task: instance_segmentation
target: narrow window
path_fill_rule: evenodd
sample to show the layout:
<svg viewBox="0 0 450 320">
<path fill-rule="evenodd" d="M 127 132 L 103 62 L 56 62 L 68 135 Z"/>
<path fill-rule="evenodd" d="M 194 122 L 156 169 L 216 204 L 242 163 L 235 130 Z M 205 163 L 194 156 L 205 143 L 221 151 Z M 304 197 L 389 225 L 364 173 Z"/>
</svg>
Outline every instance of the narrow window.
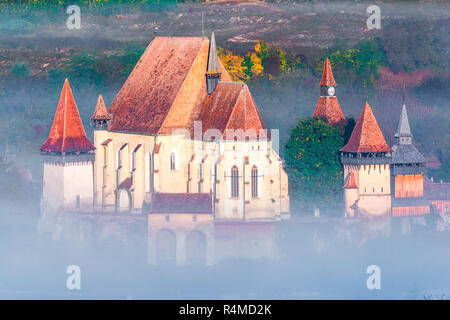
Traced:
<svg viewBox="0 0 450 320">
<path fill-rule="evenodd" d="M 175 170 L 176 166 L 175 160 L 176 162 L 175 155 L 176 154 L 172 153 L 170 155 L 170 170 Z"/>
<path fill-rule="evenodd" d="M 135 152 L 132 152 L 131 154 L 130 161 L 130 165 L 131 171 L 134 171 L 135 167 Z"/>
<path fill-rule="evenodd" d="M 165 222 L 170 222 L 170 217 L 171 216 L 167 215 L 165 217 Z"/>
<path fill-rule="evenodd" d="M 150 152 L 147 152 L 145 156 L 145 170 L 146 174 L 145 185 L 146 192 L 150 192 L 151 186 L 151 157 Z"/>
<path fill-rule="evenodd" d="M 80 195 L 77 195 L 76 198 L 76 208 L 79 209 L 80 207 Z"/>
<path fill-rule="evenodd" d="M 117 151 L 117 169 L 120 169 L 121 165 L 121 151 L 119 148 Z"/>
<path fill-rule="evenodd" d="M 195 215 L 192 216 L 192 221 L 195 222 L 197 221 L 197 216 Z"/>
<path fill-rule="evenodd" d="M 199 176 L 198 189 L 198 193 L 201 193 L 202 191 L 203 172 L 203 164 L 204 163 L 200 162 L 199 167 Z"/>
<path fill-rule="evenodd" d="M 251 193 L 253 198 L 257 198 L 258 196 L 258 169 L 255 165 L 252 167 L 251 174 Z"/>
<path fill-rule="evenodd" d="M 238 168 L 235 166 L 233 166 L 231 170 L 231 196 L 234 198 L 238 198 L 239 196 L 239 175 Z"/>
</svg>

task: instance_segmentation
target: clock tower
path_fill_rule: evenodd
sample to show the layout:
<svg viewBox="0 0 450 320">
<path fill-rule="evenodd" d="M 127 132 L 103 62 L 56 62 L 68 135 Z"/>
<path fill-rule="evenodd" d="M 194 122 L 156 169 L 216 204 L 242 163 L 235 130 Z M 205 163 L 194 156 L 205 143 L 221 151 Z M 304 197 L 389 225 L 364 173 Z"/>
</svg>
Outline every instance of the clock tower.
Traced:
<svg viewBox="0 0 450 320">
<path fill-rule="evenodd" d="M 336 96 L 336 88 L 337 84 L 334 78 L 332 71 L 330 60 L 328 58 L 325 60 L 323 72 L 321 80 L 319 84 L 320 88 L 320 95 L 313 117 L 319 117 L 327 122 L 332 125 L 334 125 L 345 122 L 345 117 L 339 104 L 338 100 Z"/>
</svg>

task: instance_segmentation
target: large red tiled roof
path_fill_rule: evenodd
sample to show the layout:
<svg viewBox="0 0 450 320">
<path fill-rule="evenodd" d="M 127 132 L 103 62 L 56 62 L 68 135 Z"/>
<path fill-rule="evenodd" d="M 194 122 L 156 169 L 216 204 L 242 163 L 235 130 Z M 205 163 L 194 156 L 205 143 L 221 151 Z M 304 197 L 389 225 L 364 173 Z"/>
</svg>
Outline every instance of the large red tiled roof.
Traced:
<svg viewBox="0 0 450 320">
<path fill-rule="evenodd" d="M 323 72 L 321 80 L 319 84 L 321 86 L 337 86 L 337 84 L 334 78 L 332 71 L 330 60 L 327 58 L 324 63 L 324 65 Z"/>
<path fill-rule="evenodd" d="M 49 136 L 40 149 L 42 151 L 56 153 L 74 153 L 93 151 L 95 148 L 87 137 L 79 115 L 79 113 L 67 78 L 64 83 Z"/>
<path fill-rule="evenodd" d="M 232 139 L 236 136 L 237 139 L 246 139 L 238 133 L 239 128 L 250 139 L 254 139 L 260 134 L 260 130 L 264 130 L 264 136 L 266 128 L 261 117 L 248 88 L 247 84 L 236 82 L 219 82 L 213 93 L 205 98 L 199 109 L 199 111 L 195 118 L 195 121 L 201 121 L 203 134 L 208 139 L 212 139 L 211 130 L 205 135 L 208 130 L 217 129 L 218 133 L 220 132 L 222 138 L 228 139 Z M 215 135 L 215 139 L 221 138 Z M 235 130 L 233 135 L 231 130 Z"/>
<path fill-rule="evenodd" d="M 98 99 L 95 110 L 91 118 L 91 119 L 102 120 L 108 120 L 111 118 L 107 111 L 102 95 L 100 94 L 98 98 Z"/>
<path fill-rule="evenodd" d="M 173 129 L 184 128 L 189 128 L 195 108 L 203 100 L 206 92 L 205 76 L 208 60 L 209 39 L 201 37 L 156 37 L 149 45 L 107 111 L 114 116 L 108 129 L 112 131 L 122 131 L 147 134 L 170 133 Z M 229 79 L 228 74 L 219 61 L 223 79 Z"/>
<path fill-rule="evenodd" d="M 155 193 L 152 201 L 152 205 L 150 213 L 195 213 L 199 214 L 204 213 L 212 213 L 212 195 L 209 193 L 160 193 Z"/>
<path fill-rule="evenodd" d="M 319 97 L 319 99 L 314 112 L 313 117 L 318 117 L 323 119 L 332 125 L 345 121 L 345 117 L 339 104 L 337 97 Z"/>
<path fill-rule="evenodd" d="M 392 149 L 388 146 L 376 120 L 370 105 L 366 101 L 366 103 L 358 119 L 348 142 L 340 151 L 356 153 L 375 152 L 392 152 Z"/>
</svg>

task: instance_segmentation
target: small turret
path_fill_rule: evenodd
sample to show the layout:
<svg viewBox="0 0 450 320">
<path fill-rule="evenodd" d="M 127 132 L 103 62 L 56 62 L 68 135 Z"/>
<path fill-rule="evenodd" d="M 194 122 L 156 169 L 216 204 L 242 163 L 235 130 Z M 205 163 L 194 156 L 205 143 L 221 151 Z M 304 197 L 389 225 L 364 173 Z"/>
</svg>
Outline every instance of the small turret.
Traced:
<svg viewBox="0 0 450 320">
<path fill-rule="evenodd" d="M 313 117 L 318 117 L 324 120 L 331 125 L 335 125 L 340 123 L 345 122 L 345 117 L 339 104 L 336 94 L 336 88 L 337 84 L 334 78 L 332 71 L 330 60 L 327 58 L 325 61 L 321 80 L 319 84 L 320 88 L 320 96 L 314 112 Z"/>
<path fill-rule="evenodd" d="M 211 36 L 210 47 L 209 45 L 208 64 L 206 74 L 205 73 L 207 91 L 208 95 L 212 94 L 221 78 L 221 73 L 220 69 L 219 60 L 217 53 L 215 38 L 214 31 L 213 31 Z"/>
<path fill-rule="evenodd" d="M 111 117 L 108 113 L 103 99 L 102 95 L 99 95 L 96 107 L 94 113 L 91 118 L 92 122 L 92 126 L 96 129 L 107 129 L 109 123 L 111 119 Z"/>
</svg>

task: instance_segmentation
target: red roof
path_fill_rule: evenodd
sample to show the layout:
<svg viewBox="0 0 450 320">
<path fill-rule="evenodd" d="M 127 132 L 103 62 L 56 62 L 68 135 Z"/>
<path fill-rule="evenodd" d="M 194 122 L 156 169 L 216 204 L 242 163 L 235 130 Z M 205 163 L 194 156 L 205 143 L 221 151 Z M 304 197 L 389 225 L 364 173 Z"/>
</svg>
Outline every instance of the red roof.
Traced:
<svg viewBox="0 0 450 320">
<path fill-rule="evenodd" d="M 163 193 L 155 192 L 152 202 L 152 207 L 149 213 L 195 213 L 199 214 L 206 213 L 212 213 L 212 195 L 209 193 Z"/>
<path fill-rule="evenodd" d="M 321 80 L 319 84 L 321 86 L 337 86 L 337 84 L 333 76 L 330 60 L 327 58 L 324 63 L 323 73 L 322 76 Z"/>
<path fill-rule="evenodd" d="M 95 148 L 87 137 L 82 123 L 79 114 L 68 80 L 65 79 L 61 94 L 49 136 L 40 149 L 41 151 L 59 153 L 73 153 L 86 152 L 95 150 Z"/>
<path fill-rule="evenodd" d="M 319 99 L 314 112 L 313 117 L 318 117 L 323 119 L 332 125 L 340 122 L 345 121 L 345 117 L 339 104 L 337 97 L 319 97 Z"/>
<path fill-rule="evenodd" d="M 344 187 L 342 188 L 347 189 L 357 189 L 356 177 L 355 176 L 354 172 L 351 172 Z"/>
<path fill-rule="evenodd" d="M 156 37 L 149 45 L 107 111 L 113 116 L 108 130 L 152 134 L 165 133 L 169 134 L 172 130 L 180 128 L 189 129 L 195 107 L 199 105 L 206 94 L 206 88 L 205 73 L 207 68 L 209 43 L 208 39 L 203 37 Z M 223 80 L 228 80 L 229 76 L 219 60 Z"/>
<path fill-rule="evenodd" d="M 226 139 L 232 139 L 236 136 L 237 140 L 246 138 L 253 139 L 259 136 L 260 130 L 264 130 L 264 137 L 266 134 L 266 128 L 246 84 L 237 82 L 219 82 L 213 93 L 205 98 L 195 119 L 202 122 L 202 129 L 204 137 L 208 139 L 217 139 L 222 137 Z M 217 129 L 217 134 L 213 133 L 212 129 Z M 234 129 L 234 134 L 231 133 Z"/>
<path fill-rule="evenodd" d="M 110 115 L 107 112 L 107 111 L 102 95 L 100 94 L 98 98 L 98 99 L 95 110 L 91 118 L 91 119 L 100 120 L 107 120 L 111 119 Z"/>
<path fill-rule="evenodd" d="M 339 151 L 355 153 L 378 152 L 392 152 L 392 149 L 388 146 L 376 120 L 370 105 L 366 101 L 366 103 L 358 119 L 348 143 Z"/>
</svg>

